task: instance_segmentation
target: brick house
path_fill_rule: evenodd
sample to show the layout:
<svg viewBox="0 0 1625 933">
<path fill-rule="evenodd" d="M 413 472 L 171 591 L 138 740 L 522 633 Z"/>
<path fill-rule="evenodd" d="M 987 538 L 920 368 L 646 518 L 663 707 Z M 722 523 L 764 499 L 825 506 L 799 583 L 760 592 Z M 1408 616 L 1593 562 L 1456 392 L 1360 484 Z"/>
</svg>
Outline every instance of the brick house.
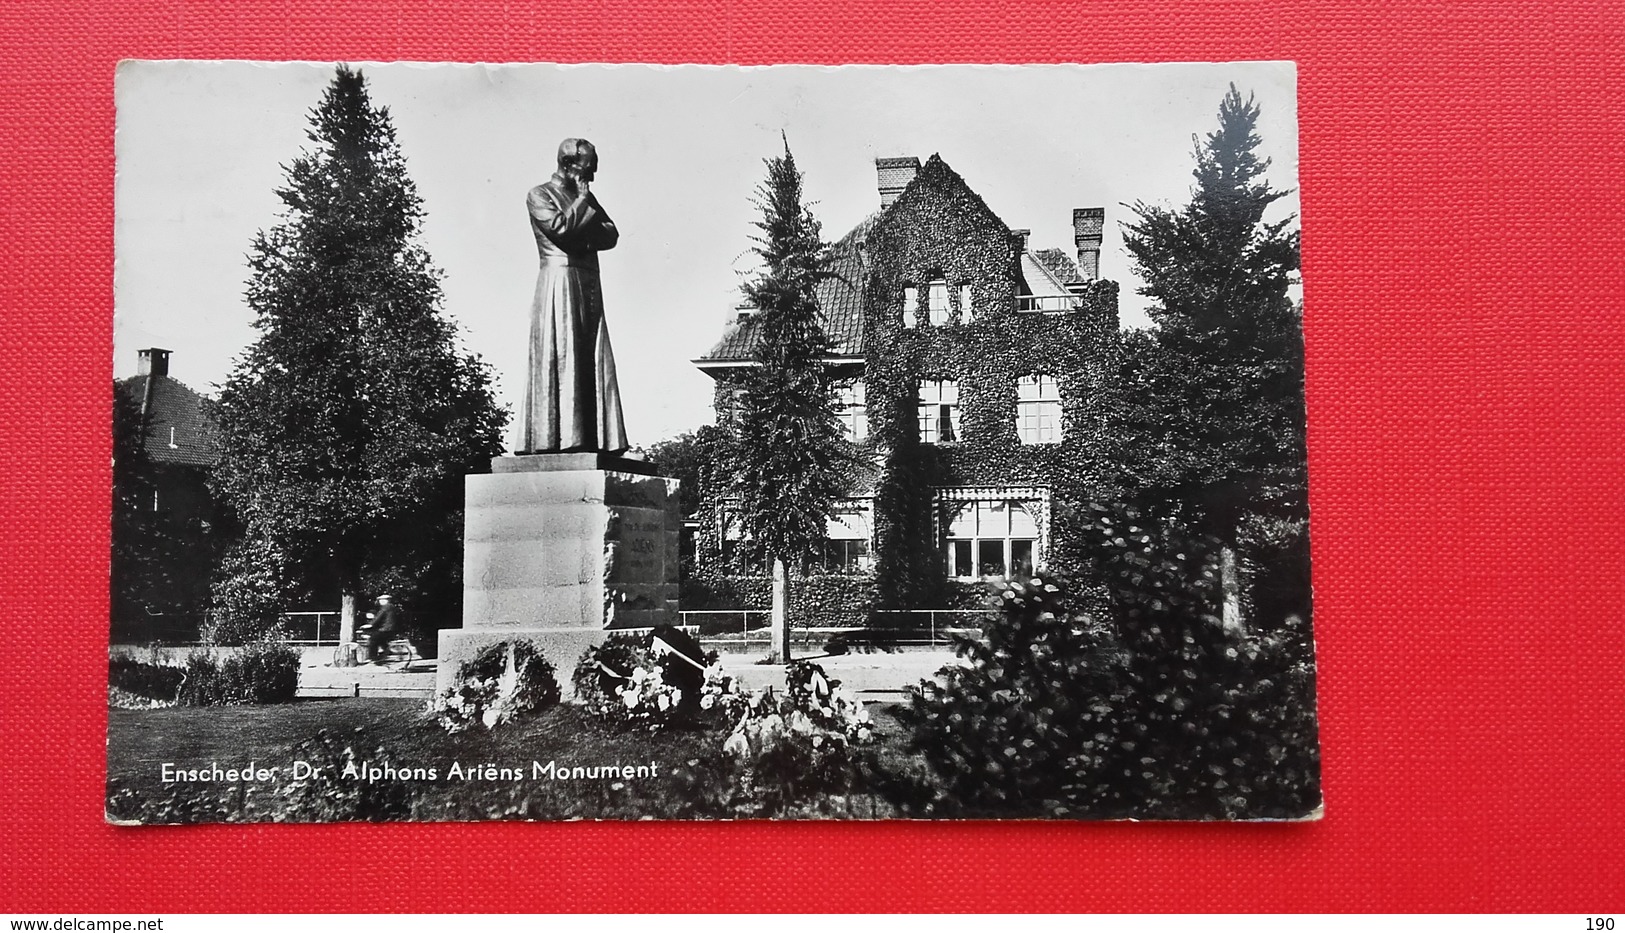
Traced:
<svg viewBox="0 0 1625 933">
<path fill-rule="evenodd" d="M 964 602 L 982 578 L 1067 562 L 1069 536 L 1054 507 L 1058 501 L 1089 498 L 1100 482 L 1104 415 L 1112 393 L 1108 378 L 1119 344 L 1116 283 L 1097 280 L 1105 211 L 1085 207 L 1072 211 L 1077 261 L 1057 251 L 1033 252 L 1025 229 L 1011 228 L 937 155 L 923 164 L 914 157 L 876 159 L 880 209 L 840 240 L 835 275 L 817 291 L 826 331 L 835 345 L 826 363 L 841 386 L 842 415 L 852 438 L 864 444 L 874 466 L 830 524 L 823 572 L 837 579 L 812 582 L 813 597 L 827 610 L 842 591 L 862 609 L 941 607 Z M 748 309 L 741 309 L 716 345 L 693 363 L 714 379 L 718 425 L 730 424 L 735 375 L 750 365 L 756 335 Z M 695 566 L 702 576 L 752 576 L 724 496 L 703 513 Z M 736 590 L 753 605 L 760 589 L 750 585 Z"/>
</svg>

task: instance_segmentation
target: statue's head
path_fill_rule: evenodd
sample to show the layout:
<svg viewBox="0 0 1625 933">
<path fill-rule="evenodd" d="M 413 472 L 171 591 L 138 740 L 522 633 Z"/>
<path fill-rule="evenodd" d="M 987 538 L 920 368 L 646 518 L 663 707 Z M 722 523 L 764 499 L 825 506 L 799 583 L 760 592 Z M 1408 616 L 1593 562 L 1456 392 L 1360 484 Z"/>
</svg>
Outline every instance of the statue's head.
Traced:
<svg viewBox="0 0 1625 933">
<path fill-rule="evenodd" d="M 596 150 L 592 143 L 584 139 L 568 138 L 561 142 L 557 155 L 558 170 L 562 174 L 569 175 L 590 182 L 594 179 L 598 162 Z"/>
</svg>

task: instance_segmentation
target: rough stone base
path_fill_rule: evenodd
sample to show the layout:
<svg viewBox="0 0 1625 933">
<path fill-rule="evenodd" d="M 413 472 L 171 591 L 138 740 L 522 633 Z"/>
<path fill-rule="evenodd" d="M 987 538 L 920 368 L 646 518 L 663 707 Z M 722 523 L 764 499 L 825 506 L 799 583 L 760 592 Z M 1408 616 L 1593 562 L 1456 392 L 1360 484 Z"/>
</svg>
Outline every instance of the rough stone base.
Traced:
<svg viewBox="0 0 1625 933">
<path fill-rule="evenodd" d="M 435 683 L 435 693 L 437 697 L 452 685 L 459 667 L 487 646 L 509 640 L 522 639 L 531 643 L 554 667 L 563 699 L 567 701 L 574 699 L 572 677 L 577 663 L 587 647 L 601 643 L 613 633 L 609 630 L 578 628 L 510 628 L 488 627 L 441 630 L 439 634 L 439 665 Z"/>
</svg>

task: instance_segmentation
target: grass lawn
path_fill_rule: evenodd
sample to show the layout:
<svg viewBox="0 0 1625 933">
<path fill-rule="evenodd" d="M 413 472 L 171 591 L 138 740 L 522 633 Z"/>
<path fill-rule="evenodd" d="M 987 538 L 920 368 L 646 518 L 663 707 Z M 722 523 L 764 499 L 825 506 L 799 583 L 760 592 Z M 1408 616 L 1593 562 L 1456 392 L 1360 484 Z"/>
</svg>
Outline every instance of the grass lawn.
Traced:
<svg viewBox="0 0 1625 933">
<path fill-rule="evenodd" d="M 109 813 L 112 818 L 152 822 L 369 818 L 368 803 L 355 804 L 352 781 L 345 806 L 360 806 L 358 814 L 299 815 L 280 803 L 297 790 L 292 771 L 296 758 L 337 772 L 342 759 L 299 744 L 327 729 L 337 750 L 349 745 L 365 765 L 417 770 L 403 780 L 387 775 L 360 788 L 390 818 L 437 819 L 618 817 L 701 817 L 695 807 L 718 780 L 725 729 L 611 732 L 573 706 L 559 706 L 489 732 L 479 728 L 451 735 L 421 716 L 420 700 L 344 698 L 300 701 L 281 705 L 109 711 Z M 912 768 L 918 764 L 904 749 L 904 729 L 883 706 L 871 706 L 876 728 L 875 758 Z M 163 782 L 165 763 L 175 770 L 243 768 L 252 761 L 258 769 L 278 769 L 270 779 Z M 834 812 L 817 812 L 824 816 L 886 816 L 878 800 L 841 801 Z M 605 771 L 605 766 L 650 766 L 626 780 Z M 568 780 L 555 777 L 577 767 L 600 769 Z"/>
</svg>

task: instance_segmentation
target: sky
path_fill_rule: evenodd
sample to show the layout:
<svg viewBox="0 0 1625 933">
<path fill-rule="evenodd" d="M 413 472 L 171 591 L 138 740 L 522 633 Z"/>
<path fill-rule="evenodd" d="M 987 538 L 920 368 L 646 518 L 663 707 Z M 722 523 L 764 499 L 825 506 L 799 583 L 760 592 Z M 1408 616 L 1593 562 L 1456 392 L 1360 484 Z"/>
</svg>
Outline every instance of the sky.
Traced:
<svg viewBox="0 0 1625 933">
<path fill-rule="evenodd" d="M 1297 212 L 1296 73 L 1291 63 L 1014 66 L 817 67 L 361 64 L 374 104 L 387 107 L 426 212 L 421 241 L 443 273 L 444 313 L 458 323 L 463 346 L 494 366 L 499 401 L 514 409 L 524 386 L 529 310 L 538 264 L 525 203 L 526 192 L 552 175 L 558 141 L 571 136 L 592 140 L 601 160 L 593 191 L 622 232 L 618 247 L 600 256 L 604 298 L 631 442 L 643 446 L 712 421 L 710 379 L 690 363 L 720 337 L 754 261 L 752 196 L 787 137 L 826 239 L 837 239 L 879 206 L 874 158 L 940 154 L 1010 227 L 1031 229 L 1030 247 L 1073 250 L 1072 208 L 1106 207 L 1101 276 L 1121 283 L 1121 318 L 1130 327 L 1148 323 L 1119 229 L 1134 201 L 1178 207 L 1190 198 L 1194 136 L 1214 130 L 1219 102 L 1231 82 L 1258 98 L 1260 154 L 1272 159 L 1269 182 L 1294 193 L 1273 205 L 1268 220 Z M 127 62 L 118 71 L 114 371 L 118 379 L 135 373 L 139 348 L 170 348 L 172 377 L 212 395 L 256 334 L 243 297 L 251 238 L 279 221 L 285 166 L 308 148 L 308 114 L 333 76 L 331 63 Z"/>
</svg>

